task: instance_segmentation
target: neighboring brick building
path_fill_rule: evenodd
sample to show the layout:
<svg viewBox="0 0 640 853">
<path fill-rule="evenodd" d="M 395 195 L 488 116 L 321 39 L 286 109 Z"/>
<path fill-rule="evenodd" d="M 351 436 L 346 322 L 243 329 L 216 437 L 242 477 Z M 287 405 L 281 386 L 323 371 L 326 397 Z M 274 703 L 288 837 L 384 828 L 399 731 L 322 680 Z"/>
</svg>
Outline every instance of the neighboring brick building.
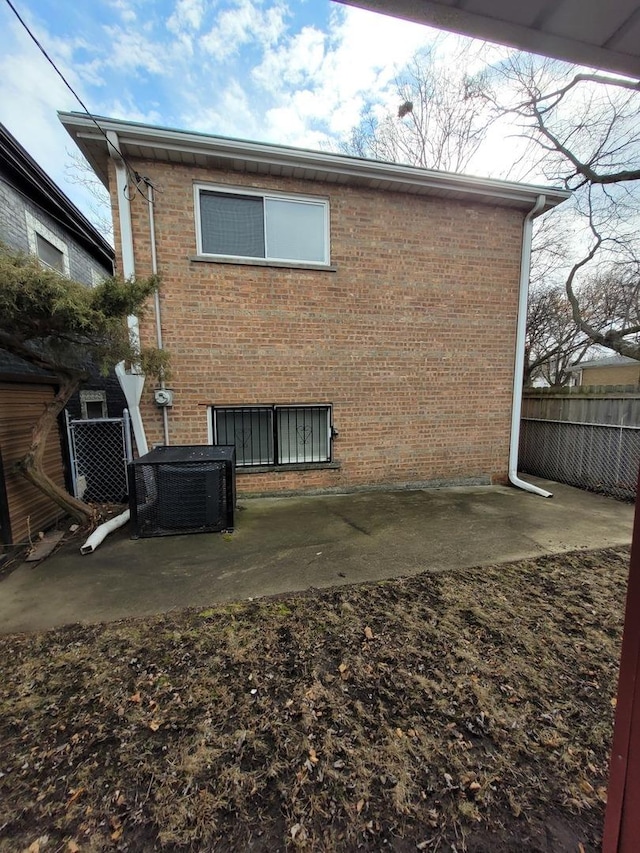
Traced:
<svg viewBox="0 0 640 853">
<path fill-rule="evenodd" d="M 568 197 L 565 192 L 428 171 L 415 168 L 101 119 L 112 149 L 87 118 L 71 113 L 60 117 L 112 194 L 116 221 L 116 249 L 124 268 L 145 275 L 153 269 L 149 208 L 141 192 L 125 192 L 124 166 L 114 167 L 121 151 L 129 168 L 150 179 L 156 189 L 153 211 L 164 345 L 171 352 L 174 404 L 169 414 L 169 437 L 173 444 L 237 443 L 239 490 L 259 493 L 425 484 L 505 481 L 507 473 L 523 219 L 543 193 L 545 210 Z M 147 386 L 142 411 L 150 443 L 162 441 L 162 420 Z M 155 319 L 151 310 L 141 325 L 142 342 L 155 342 Z"/>
<path fill-rule="evenodd" d="M 0 242 L 15 250 L 37 255 L 43 263 L 89 286 L 111 274 L 113 267 L 113 250 L 104 239 L 2 124 L 0 124 Z M 55 377 L 0 349 L 0 546 L 9 546 L 25 542 L 60 516 L 60 509 L 43 494 L 14 471 L 14 464 L 29 448 L 31 428 L 46 404 L 53 398 L 57 381 Z M 118 385 L 114 394 L 97 375 L 94 384 L 90 383 L 71 401 L 78 415 L 97 401 L 111 399 L 121 412 L 124 400 Z M 45 470 L 58 484 L 64 485 L 63 442 L 66 437 L 50 435 L 45 452 Z"/>
<path fill-rule="evenodd" d="M 584 386 L 605 385 L 640 385 L 640 362 L 624 356 L 612 355 L 589 361 L 582 362 L 569 369 L 574 379 L 572 384 Z"/>
</svg>

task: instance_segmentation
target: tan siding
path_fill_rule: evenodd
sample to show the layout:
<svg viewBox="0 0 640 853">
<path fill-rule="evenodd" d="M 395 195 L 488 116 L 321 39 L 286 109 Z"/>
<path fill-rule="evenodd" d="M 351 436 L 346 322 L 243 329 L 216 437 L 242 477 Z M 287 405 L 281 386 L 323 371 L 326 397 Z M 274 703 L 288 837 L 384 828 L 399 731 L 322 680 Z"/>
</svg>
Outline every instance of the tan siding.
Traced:
<svg viewBox="0 0 640 853">
<path fill-rule="evenodd" d="M 31 429 L 47 402 L 51 400 L 55 390 L 49 385 L 0 384 L 0 441 L 11 524 L 13 544 L 28 541 L 29 534 L 34 535 L 44 527 L 54 522 L 61 514 L 60 509 L 39 491 L 12 470 L 15 462 L 26 452 L 30 441 Z M 64 486 L 63 464 L 59 438 L 57 432 L 52 432 L 47 442 L 45 454 L 45 471 L 59 485 Z"/>
<path fill-rule="evenodd" d="M 582 378 L 581 385 L 585 386 L 594 385 L 636 385 L 640 384 L 640 363 L 636 365 L 633 364 L 616 367 L 584 368 L 582 372 Z"/>
</svg>

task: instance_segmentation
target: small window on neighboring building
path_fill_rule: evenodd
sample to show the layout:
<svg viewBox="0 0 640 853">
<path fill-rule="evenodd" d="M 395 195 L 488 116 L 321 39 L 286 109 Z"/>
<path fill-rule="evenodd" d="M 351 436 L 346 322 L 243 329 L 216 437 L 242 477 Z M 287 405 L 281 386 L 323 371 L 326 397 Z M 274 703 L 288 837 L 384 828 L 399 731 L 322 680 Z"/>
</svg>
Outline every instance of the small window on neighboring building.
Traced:
<svg viewBox="0 0 640 853">
<path fill-rule="evenodd" d="M 196 186 L 196 206 L 198 217 L 198 254 L 232 258 L 252 258 L 278 261 L 329 264 L 329 207 L 328 200 L 240 190 L 231 192 L 226 189 Z"/>
<path fill-rule="evenodd" d="M 240 467 L 268 465 L 285 465 L 305 463 L 325 463 L 331 461 L 331 407 L 327 405 L 299 405 L 295 406 L 275 406 L 212 408 L 213 434 L 214 444 L 223 445 L 235 444 L 236 450 L 236 464 Z"/>
<path fill-rule="evenodd" d="M 104 282 L 108 276 L 106 272 L 99 271 L 95 268 L 91 266 L 91 286 L 95 287 Z"/>
<path fill-rule="evenodd" d="M 108 417 L 106 397 L 106 392 L 101 390 L 80 390 L 81 415 L 83 419 L 98 419 Z"/>
<path fill-rule="evenodd" d="M 37 256 L 46 264 L 61 273 L 64 273 L 64 253 L 55 246 L 40 234 L 36 233 Z"/>
<path fill-rule="evenodd" d="M 26 226 L 30 252 L 38 257 L 43 264 L 67 276 L 70 274 L 68 248 L 65 242 L 55 234 L 42 222 L 29 212 L 25 211 Z"/>
</svg>

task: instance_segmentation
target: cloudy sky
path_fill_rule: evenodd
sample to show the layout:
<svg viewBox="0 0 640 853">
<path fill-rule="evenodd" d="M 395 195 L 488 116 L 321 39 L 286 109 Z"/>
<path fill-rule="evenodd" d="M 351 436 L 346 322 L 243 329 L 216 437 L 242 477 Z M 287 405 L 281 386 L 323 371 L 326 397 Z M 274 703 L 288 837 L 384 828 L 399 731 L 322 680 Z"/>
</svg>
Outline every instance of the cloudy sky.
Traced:
<svg viewBox="0 0 640 853">
<path fill-rule="evenodd" d="M 199 131 L 326 150 L 355 125 L 365 104 L 395 104 L 391 83 L 417 50 L 429 44 L 437 35 L 434 30 L 323 0 L 95 0 L 75 3 L 56 0 L 13 0 L 14 5 L 92 113 Z M 57 119 L 56 111 L 82 109 L 33 43 L 7 4 L 0 2 L 0 119 L 38 162 L 86 213 L 91 202 L 84 188 L 71 182 L 69 168 L 74 146 Z"/>
</svg>

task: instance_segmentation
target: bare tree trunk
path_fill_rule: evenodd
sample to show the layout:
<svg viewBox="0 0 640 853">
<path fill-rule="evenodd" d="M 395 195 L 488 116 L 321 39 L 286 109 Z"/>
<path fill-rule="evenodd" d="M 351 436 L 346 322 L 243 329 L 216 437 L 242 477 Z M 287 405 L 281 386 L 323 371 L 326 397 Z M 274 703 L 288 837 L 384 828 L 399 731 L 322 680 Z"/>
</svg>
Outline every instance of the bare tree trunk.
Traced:
<svg viewBox="0 0 640 853">
<path fill-rule="evenodd" d="M 70 375 L 63 382 L 54 398 L 46 407 L 33 428 L 30 447 L 24 457 L 16 463 L 16 468 L 25 478 L 46 495 L 80 524 L 93 523 L 95 519 L 95 511 L 88 505 L 75 498 L 54 482 L 46 473 L 43 466 L 44 451 L 47 439 L 52 428 L 56 426 L 58 416 L 80 384 L 81 376 Z"/>
</svg>

